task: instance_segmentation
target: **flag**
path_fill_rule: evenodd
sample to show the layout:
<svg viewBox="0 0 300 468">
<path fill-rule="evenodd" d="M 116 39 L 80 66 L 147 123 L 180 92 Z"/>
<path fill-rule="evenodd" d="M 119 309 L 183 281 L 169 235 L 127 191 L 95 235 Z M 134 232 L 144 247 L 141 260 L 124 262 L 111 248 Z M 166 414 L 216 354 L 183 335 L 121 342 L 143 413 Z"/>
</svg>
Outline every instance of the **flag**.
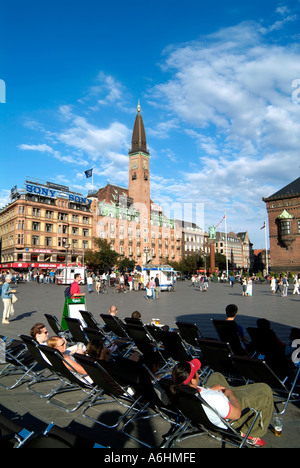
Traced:
<svg viewBox="0 0 300 468">
<path fill-rule="evenodd" d="M 266 228 L 266 223 L 264 220 L 264 225 L 259 229 L 261 230 L 265 228 Z"/>
<path fill-rule="evenodd" d="M 222 223 L 225 218 L 226 220 L 226 216 L 225 213 L 222 219 L 215 227 L 215 229 Z"/>
<path fill-rule="evenodd" d="M 88 178 L 92 177 L 93 173 L 93 169 L 89 169 L 91 170 L 84 171 L 84 172 L 86 176 L 86 178 Z"/>
</svg>

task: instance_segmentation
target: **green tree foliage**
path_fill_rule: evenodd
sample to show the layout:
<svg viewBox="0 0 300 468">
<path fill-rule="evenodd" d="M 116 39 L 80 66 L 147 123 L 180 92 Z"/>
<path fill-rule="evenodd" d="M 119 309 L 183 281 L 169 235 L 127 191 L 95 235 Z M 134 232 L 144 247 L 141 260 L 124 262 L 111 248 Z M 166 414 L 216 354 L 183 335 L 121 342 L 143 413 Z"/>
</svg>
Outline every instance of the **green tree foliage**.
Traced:
<svg viewBox="0 0 300 468">
<path fill-rule="evenodd" d="M 103 271 L 109 270 L 117 264 L 119 257 L 118 253 L 111 249 L 110 243 L 108 243 L 106 239 L 94 238 L 93 237 L 93 241 L 96 248 L 95 250 L 87 249 L 85 252 L 85 261 L 87 265 L 98 270 Z"/>
</svg>

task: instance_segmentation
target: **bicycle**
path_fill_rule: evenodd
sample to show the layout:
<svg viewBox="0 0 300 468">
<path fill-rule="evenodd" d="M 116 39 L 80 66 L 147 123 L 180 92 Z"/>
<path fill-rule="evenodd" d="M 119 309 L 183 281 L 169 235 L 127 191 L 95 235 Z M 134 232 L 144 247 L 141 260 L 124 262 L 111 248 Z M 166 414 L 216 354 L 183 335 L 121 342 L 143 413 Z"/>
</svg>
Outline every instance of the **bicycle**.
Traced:
<svg viewBox="0 0 300 468">
<path fill-rule="evenodd" d="M 106 282 L 101 282 L 99 290 L 100 293 L 107 294 L 108 292 L 108 286 Z"/>
</svg>

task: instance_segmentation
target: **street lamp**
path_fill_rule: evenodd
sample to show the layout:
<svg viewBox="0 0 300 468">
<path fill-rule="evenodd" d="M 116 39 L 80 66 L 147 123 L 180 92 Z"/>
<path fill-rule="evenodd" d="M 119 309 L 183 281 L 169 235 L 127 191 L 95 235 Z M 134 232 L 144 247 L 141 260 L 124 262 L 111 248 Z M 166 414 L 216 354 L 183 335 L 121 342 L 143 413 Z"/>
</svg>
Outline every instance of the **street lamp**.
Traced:
<svg viewBox="0 0 300 468">
<path fill-rule="evenodd" d="M 144 251 L 146 258 L 146 265 L 148 263 L 148 259 L 149 249 L 150 248 L 146 247 L 145 246 Z"/>
<path fill-rule="evenodd" d="M 65 284 L 67 284 L 67 275 L 68 259 L 68 251 L 71 245 L 69 242 L 69 240 L 67 240 L 65 244 L 66 255 L 65 260 Z"/>
</svg>

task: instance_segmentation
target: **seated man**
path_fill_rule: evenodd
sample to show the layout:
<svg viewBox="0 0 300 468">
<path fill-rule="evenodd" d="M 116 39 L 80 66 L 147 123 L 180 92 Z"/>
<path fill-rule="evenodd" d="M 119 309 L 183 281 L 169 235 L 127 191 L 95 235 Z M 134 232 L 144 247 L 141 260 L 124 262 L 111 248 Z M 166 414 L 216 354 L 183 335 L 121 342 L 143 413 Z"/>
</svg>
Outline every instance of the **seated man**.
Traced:
<svg viewBox="0 0 300 468">
<path fill-rule="evenodd" d="M 261 413 L 254 426 L 251 432 L 252 437 L 248 437 L 247 442 L 249 445 L 264 446 L 265 442 L 260 438 L 266 433 L 273 414 L 274 404 L 272 391 L 270 387 L 263 383 L 258 383 L 235 387 L 231 389 L 223 375 L 219 373 L 213 373 L 208 379 L 205 387 L 199 385 L 199 378 L 198 371 L 202 365 L 198 359 L 194 359 L 189 362 L 182 362 L 176 365 L 172 374 L 173 385 L 170 390 L 174 398 L 181 385 L 186 385 L 201 393 L 201 396 L 217 413 L 208 408 L 203 405 L 204 410 L 212 423 L 221 428 L 226 428 L 219 416 L 233 423 L 233 427 L 241 432 L 242 437 L 248 431 L 252 423 L 252 416 L 249 420 L 249 414 L 243 415 L 243 410 L 249 408 L 261 409 Z"/>
<path fill-rule="evenodd" d="M 226 320 L 229 321 L 234 321 L 238 312 L 238 306 L 234 304 L 228 304 L 225 310 L 227 318 Z M 243 328 L 237 323 L 237 325 L 239 332 L 240 339 L 242 343 L 247 343 L 248 341 L 245 335 Z"/>
</svg>

